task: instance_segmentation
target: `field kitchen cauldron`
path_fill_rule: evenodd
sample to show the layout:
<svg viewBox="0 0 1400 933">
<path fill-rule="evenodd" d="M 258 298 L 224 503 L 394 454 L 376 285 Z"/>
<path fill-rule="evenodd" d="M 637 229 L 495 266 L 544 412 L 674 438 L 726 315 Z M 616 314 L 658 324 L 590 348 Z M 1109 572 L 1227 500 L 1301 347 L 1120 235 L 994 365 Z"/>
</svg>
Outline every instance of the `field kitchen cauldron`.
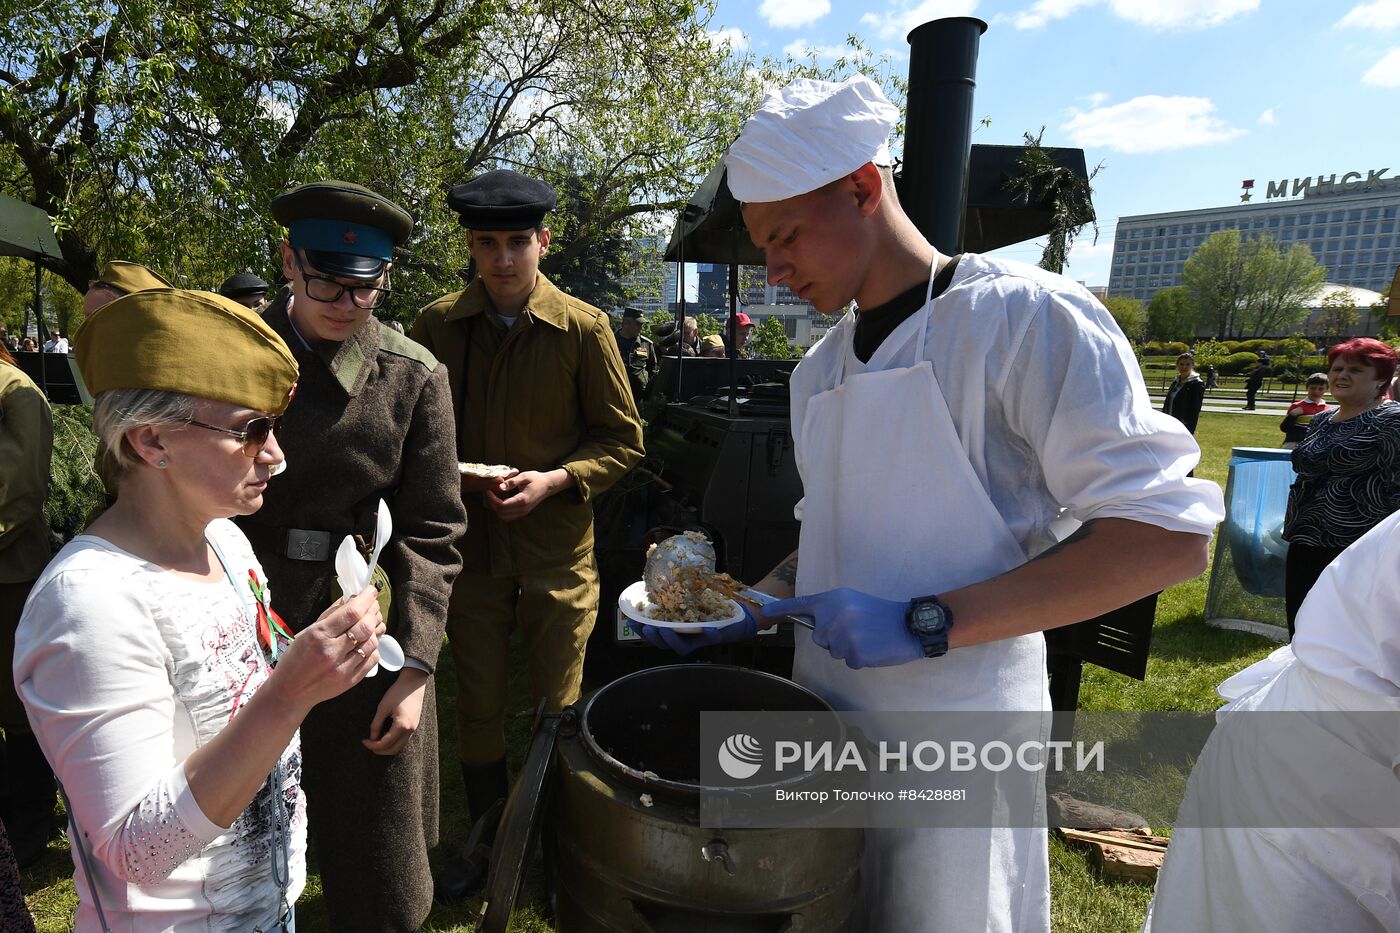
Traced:
<svg viewBox="0 0 1400 933">
<path fill-rule="evenodd" d="M 832 709 L 814 693 L 781 677 L 737 667 L 686 663 L 649 669 L 616 679 L 559 714 L 540 715 L 523 771 L 513 790 L 498 833 L 479 931 L 505 933 L 535 836 L 541 836 L 559 933 L 622 931 L 641 933 L 826 933 L 850 928 L 863 843 L 863 830 L 819 828 L 707 829 L 700 826 L 700 713 L 719 711 L 810 711 L 829 715 Z"/>
</svg>

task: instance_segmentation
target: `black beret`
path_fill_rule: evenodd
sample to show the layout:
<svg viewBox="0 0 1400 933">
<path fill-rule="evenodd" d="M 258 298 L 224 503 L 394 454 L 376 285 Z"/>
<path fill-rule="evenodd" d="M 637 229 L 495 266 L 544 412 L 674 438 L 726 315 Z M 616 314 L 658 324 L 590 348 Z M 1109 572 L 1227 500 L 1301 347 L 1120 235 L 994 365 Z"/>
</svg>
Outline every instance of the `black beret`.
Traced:
<svg viewBox="0 0 1400 933">
<path fill-rule="evenodd" d="M 227 278 L 220 287 L 218 293 L 226 297 L 233 298 L 266 293 L 270 288 L 269 284 L 260 277 L 250 272 L 241 272 Z"/>
<path fill-rule="evenodd" d="M 547 213 L 557 205 L 556 191 L 548 183 L 505 169 L 488 172 L 451 189 L 447 198 L 448 206 L 458 213 L 461 225 L 471 230 L 504 231 L 524 230 L 539 227 Z"/>
</svg>

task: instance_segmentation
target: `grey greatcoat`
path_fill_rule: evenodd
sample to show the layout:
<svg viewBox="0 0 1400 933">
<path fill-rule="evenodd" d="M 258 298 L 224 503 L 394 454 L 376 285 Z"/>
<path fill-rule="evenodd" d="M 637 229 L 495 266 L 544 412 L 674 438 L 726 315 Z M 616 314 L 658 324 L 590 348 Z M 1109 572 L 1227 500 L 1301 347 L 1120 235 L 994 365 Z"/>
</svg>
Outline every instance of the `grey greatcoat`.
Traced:
<svg viewBox="0 0 1400 933">
<path fill-rule="evenodd" d="M 299 384 L 276 436 L 287 457 L 287 471 L 271 480 L 260 511 L 239 521 L 268 574 L 274 609 L 297 631 L 309 625 L 339 594 L 333 567 L 333 552 L 347 533 L 372 537 L 378 499 L 389 503 L 395 534 L 379 559 L 391 582 L 394 608 L 389 630 L 410 657 L 433 671 L 441 648 L 449 596 L 461 563 L 457 548 L 466 524 L 457 463 L 453 412 L 446 371 L 428 351 L 371 318 L 351 339 L 329 349 L 310 349 L 290 325 L 285 291 L 270 304 L 263 317 L 282 336 L 300 363 Z M 418 929 L 431 909 L 432 881 L 426 853 L 438 839 L 438 743 L 433 680 L 429 678 L 419 729 L 398 756 L 378 756 L 361 745 L 380 700 L 397 675 L 382 673 L 314 709 L 301 729 L 309 826 L 332 930 L 386 933 Z M 288 529 L 330 532 L 330 559 L 315 561 L 288 558 Z"/>
</svg>

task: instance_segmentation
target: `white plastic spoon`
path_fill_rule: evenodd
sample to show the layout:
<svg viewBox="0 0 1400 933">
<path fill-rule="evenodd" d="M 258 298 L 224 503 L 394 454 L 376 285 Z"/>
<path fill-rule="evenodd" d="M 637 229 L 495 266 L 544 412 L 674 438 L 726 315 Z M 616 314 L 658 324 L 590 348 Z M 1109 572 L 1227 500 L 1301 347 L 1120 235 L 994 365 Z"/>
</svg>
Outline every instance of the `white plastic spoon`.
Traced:
<svg viewBox="0 0 1400 933">
<path fill-rule="evenodd" d="M 335 564 L 339 585 L 346 600 L 362 591 L 368 583 L 369 569 L 355 544 L 353 537 L 347 535 L 342 541 L 336 553 Z M 365 677 L 377 676 L 378 666 L 369 669 Z"/>
<path fill-rule="evenodd" d="M 386 502 L 381 499 L 378 506 L 375 539 L 364 585 L 371 583 L 382 550 L 392 536 L 392 517 Z M 386 634 L 378 638 L 378 648 L 380 655 L 380 667 L 391 672 L 400 670 L 404 666 L 405 655 L 401 647 L 393 637 Z"/>
</svg>

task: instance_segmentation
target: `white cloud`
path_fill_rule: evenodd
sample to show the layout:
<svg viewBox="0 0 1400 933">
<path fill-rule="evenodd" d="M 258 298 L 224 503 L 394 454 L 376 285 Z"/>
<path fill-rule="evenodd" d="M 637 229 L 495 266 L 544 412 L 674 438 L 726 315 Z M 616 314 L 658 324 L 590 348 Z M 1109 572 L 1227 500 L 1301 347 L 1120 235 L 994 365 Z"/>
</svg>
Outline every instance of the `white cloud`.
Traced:
<svg viewBox="0 0 1400 933">
<path fill-rule="evenodd" d="M 1258 8 L 1260 0 L 1036 0 L 1030 7 L 1011 15 L 1010 19 L 1018 29 L 1034 29 L 1043 27 L 1050 21 L 1064 18 L 1084 7 L 1105 2 L 1114 15 L 1124 20 L 1157 29 L 1198 28 L 1218 25 L 1240 14 L 1250 12 Z M 1384 3 L 1400 2 L 1400 0 L 1377 0 Z"/>
<path fill-rule="evenodd" d="M 1103 147 L 1131 154 L 1139 154 L 1178 149 L 1227 141 L 1243 134 L 1245 130 L 1232 127 L 1214 115 L 1215 106 L 1208 98 L 1146 95 L 1118 104 L 1077 113 L 1061 127 L 1077 146 Z"/>
<path fill-rule="evenodd" d="M 888 39 L 898 36 L 902 37 L 915 27 L 930 20 L 939 18 L 972 15 L 978 4 L 978 0 L 927 0 L 914 4 L 907 0 L 890 0 L 890 9 L 883 13 L 866 13 L 862 15 L 861 22 L 873 28 L 881 38 Z"/>
<path fill-rule="evenodd" d="M 1336 28 L 1355 27 L 1368 29 L 1392 29 L 1400 27 L 1400 0 L 1373 0 L 1373 2 L 1357 4 L 1336 24 Z"/>
<path fill-rule="evenodd" d="M 814 57 L 820 60 L 833 61 L 841 58 L 851 51 L 848 47 L 840 45 L 813 45 L 803 38 L 799 38 L 783 47 L 783 53 L 788 57 L 799 60 Z"/>
<path fill-rule="evenodd" d="M 759 13 L 767 22 L 769 26 L 776 28 L 796 28 L 816 21 L 830 12 L 831 6 L 829 0 L 763 0 L 759 8 Z"/>
<path fill-rule="evenodd" d="M 1262 112 L 1257 119 L 1257 123 L 1266 126 L 1272 126 L 1277 125 L 1277 119 L 1274 108 L 1270 108 Z"/>
<path fill-rule="evenodd" d="M 1038 0 L 1030 8 L 1012 15 L 1012 20 L 1017 29 L 1034 29 L 1043 27 L 1051 20 L 1067 17 L 1081 7 L 1098 1 L 1096 0 Z"/>
<path fill-rule="evenodd" d="M 1156 28 L 1199 28 L 1219 25 L 1238 15 L 1254 11 L 1258 8 L 1260 0 L 1109 0 L 1110 9 L 1120 18 L 1143 25 Z"/>
<path fill-rule="evenodd" d="M 1389 50 L 1362 78 L 1364 84 L 1380 87 L 1400 87 L 1400 46 Z"/>
<path fill-rule="evenodd" d="M 712 45 L 718 47 L 727 44 L 732 51 L 743 51 L 748 49 L 750 45 L 749 39 L 742 30 L 736 27 L 731 27 L 707 32 L 707 37 Z"/>
<path fill-rule="evenodd" d="M 1073 242 L 1070 247 L 1070 257 L 1075 260 L 1082 261 L 1111 257 L 1114 245 L 1111 238 L 1102 240 L 1096 244 L 1090 240 L 1078 241 Z"/>
<path fill-rule="evenodd" d="M 1097 108 L 1109 99 L 1109 94 L 1102 92 L 1096 92 L 1089 95 L 1085 98 L 1091 108 Z"/>
</svg>

